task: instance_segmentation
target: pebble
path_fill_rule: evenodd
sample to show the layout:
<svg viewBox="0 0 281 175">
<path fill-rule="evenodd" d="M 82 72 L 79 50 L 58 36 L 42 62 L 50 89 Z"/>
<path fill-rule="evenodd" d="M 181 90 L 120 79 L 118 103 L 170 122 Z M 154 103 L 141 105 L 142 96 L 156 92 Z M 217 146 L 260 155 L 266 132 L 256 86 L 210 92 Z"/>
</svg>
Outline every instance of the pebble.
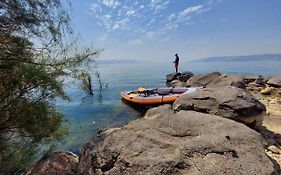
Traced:
<svg viewBox="0 0 281 175">
<path fill-rule="evenodd" d="M 269 95 L 270 94 L 273 92 L 273 88 L 272 87 L 268 87 L 266 88 L 262 90 L 261 89 L 261 94 Z"/>
<path fill-rule="evenodd" d="M 279 150 L 276 146 L 272 145 L 268 147 L 267 150 L 271 151 L 271 152 L 276 154 L 280 154 L 280 148 Z"/>
</svg>

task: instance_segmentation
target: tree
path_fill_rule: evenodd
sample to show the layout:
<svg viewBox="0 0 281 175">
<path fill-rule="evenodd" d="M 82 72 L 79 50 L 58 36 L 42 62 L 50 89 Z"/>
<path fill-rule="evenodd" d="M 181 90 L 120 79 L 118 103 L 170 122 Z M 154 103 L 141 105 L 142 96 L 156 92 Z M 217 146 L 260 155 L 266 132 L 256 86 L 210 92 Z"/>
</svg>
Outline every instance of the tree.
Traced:
<svg viewBox="0 0 281 175">
<path fill-rule="evenodd" d="M 65 77 L 69 77 L 77 79 L 90 79 L 88 71 L 95 67 L 95 59 L 100 51 L 88 48 L 80 49 L 77 40 L 71 38 L 72 31 L 69 25 L 70 17 L 59 0 L 1 0 L 0 3 L 0 149 L 0 165 L 9 164 L 9 159 L 14 156 L 15 151 L 23 149 L 30 143 L 38 143 L 44 139 L 60 136 L 58 131 L 62 126 L 62 115 L 56 111 L 53 102 L 58 97 L 68 100 L 68 98 L 63 89 L 65 82 Z M 10 169 L 20 169 L 20 163 L 13 166 L 0 166 L 0 172 L 11 172 Z M 34 150 L 29 148 L 21 152 L 30 153 Z M 91 82 L 85 80 L 82 82 Z M 15 145 L 11 147 L 11 144 Z"/>
</svg>

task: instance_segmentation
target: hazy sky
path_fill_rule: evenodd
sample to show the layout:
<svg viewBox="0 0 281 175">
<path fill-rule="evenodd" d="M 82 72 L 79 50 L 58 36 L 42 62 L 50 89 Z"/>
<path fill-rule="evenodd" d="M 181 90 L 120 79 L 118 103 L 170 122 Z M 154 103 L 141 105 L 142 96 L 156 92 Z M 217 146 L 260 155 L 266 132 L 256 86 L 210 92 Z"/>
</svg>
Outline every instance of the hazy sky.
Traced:
<svg viewBox="0 0 281 175">
<path fill-rule="evenodd" d="M 103 59 L 122 59 L 143 60 L 164 61 L 173 59 L 176 52 L 183 59 L 189 60 L 212 56 L 243 55 L 269 53 L 281 53 L 281 0 L 78 0 L 72 0 L 72 9 L 71 14 L 73 27 L 76 32 L 81 34 L 83 43 L 90 44 L 97 48 L 105 48 L 100 57 Z"/>
</svg>

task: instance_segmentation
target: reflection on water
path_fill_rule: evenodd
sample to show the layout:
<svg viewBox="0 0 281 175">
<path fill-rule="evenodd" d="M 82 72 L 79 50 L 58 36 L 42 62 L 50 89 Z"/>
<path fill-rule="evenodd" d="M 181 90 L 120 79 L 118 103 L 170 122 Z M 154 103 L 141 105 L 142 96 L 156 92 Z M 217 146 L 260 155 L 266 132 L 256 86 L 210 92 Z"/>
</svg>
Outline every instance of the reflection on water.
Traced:
<svg viewBox="0 0 281 175">
<path fill-rule="evenodd" d="M 144 114 L 145 114 L 147 110 L 153 107 L 155 107 L 158 105 L 143 105 L 130 102 L 127 101 L 123 99 L 121 99 L 124 104 L 128 105 L 128 106 L 136 111 L 141 114 L 142 117 Z"/>
</svg>

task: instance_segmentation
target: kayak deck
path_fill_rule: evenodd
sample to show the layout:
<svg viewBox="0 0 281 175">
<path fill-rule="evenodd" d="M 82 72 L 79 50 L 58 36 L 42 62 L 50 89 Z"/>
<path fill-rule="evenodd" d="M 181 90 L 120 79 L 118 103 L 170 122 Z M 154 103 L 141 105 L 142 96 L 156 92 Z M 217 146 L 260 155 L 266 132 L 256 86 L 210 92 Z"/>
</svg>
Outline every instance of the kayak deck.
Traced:
<svg viewBox="0 0 281 175">
<path fill-rule="evenodd" d="M 183 87 L 179 88 L 166 88 L 150 89 L 146 89 L 142 88 L 141 91 L 137 90 L 133 91 L 124 91 L 120 93 L 121 97 L 126 100 L 130 102 L 139 104 L 148 105 L 162 104 L 167 103 L 171 103 L 175 101 L 181 94 L 186 93 L 190 91 L 193 91 L 194 93 L 194 88 L 192 89 Z"/>
</svg>

